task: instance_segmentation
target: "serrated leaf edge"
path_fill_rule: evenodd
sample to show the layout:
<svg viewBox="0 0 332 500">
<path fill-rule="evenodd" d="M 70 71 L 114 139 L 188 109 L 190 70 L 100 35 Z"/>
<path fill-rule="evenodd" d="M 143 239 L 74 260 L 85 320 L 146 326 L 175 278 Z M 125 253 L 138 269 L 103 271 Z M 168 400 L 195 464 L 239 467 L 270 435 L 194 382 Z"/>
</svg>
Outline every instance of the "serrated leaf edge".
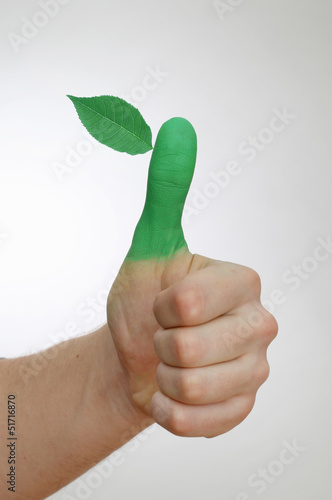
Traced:
<svg viewBox="0 0 332 500">
<path fill-rule="evenodd" d="M 134 137 L 139 141 L 143 142 L 145 144 L 150 148 L 148 151 L 153 149 L 152 140 L 150 144 L 132 132 L 122 126 L 96 111 L 92 109 L 88 106 L 80 101 L 79 104 L 85 107 L 89 110 L 94 112 L 102 118 L 109 120 L 111 123 L 115 124 L 120 128 Z M 134 107 L 134 106 L 123 99 L 116 96 L 111 96 L 104 95 L 100 96 L 91 96 L 94 97 L 114 97 L 124 102 L 132 108 L 137 110 L 147 127 L 151 130 L 151 129 L 138 109 Z M 66 95 L 71 101 L 74 105 L 78 116 L 83 126 L 87 129 L 80 117 L 76 108 L 75 99 L 80 100 L 78 99 L 84 99 L 88 97 L 79 97 L 70 95 Z M 98 140 L 95 136 L 88 131 L 96 140 Z M 127 153 L 132 154 L 133 153 Z"/>
</svg>

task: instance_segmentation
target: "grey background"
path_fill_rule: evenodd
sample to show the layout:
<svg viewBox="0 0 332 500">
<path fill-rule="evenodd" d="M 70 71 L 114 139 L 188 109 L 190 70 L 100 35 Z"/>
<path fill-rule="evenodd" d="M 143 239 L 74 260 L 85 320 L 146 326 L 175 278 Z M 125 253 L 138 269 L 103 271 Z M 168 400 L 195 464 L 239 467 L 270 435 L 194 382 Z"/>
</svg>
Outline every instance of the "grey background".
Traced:
<svg viewBox="0 0 332 500">
<path fill-rule="evenodd" d="M 126 252 L 144 200 L 149 154 L 130 158 L 88 140 L 66 94 L 84 96 L 108 94 L 127 97 L 136 105 L 152 128 L 154 139 L 161 123 L 175 115 L 188 118 L 198 134 L 198 156 L 195 176 L 186 204 L 198 212 L 183 221 L 190 250 L 212 257 L 247 265 L 258 271 L 263 283 L 262 299 L 269 308 L 272 290 L 279 289 L 280 301 L 272 307 L 279 324 L 279 335 L 269 349 L 270 377 L 259 391 L 254 411 L 237 429 L 215 439 L 181 439 L 156 426 L 127 446 L 103 475 L 95 468 L 51 498 L 55 500 L 92 499 L 138 499 L 281 500 L 330 498 L 331 435 L 331 255 L 323 262 L 312 261 L 318 238 L 327 239 L 331 233 L 331 44 L 331 2 L 320 0 L 225 1 L 216 6 L 210 1 L 195 0 L 89 1 L 69 0 L 45 17 L 42 1 L 1 2 L 0 30 L 1 79 L 0 110 L 1 151 L 0 174 L 0 323 L 2 356 L 15 356 L 35 352 L 64 338 L 94 330 L 105 321 L 105 297 Z M 251 162 L 239 149 L 240 143 L 257 134 L 270 140 Z M 223 171 L 231 160 L 237 161 L 239 174 L 230 176 L 227 187 L 210 187 L 211 174 Z M 265 135 L 276 109 L 294 115 L 282 132 Z M 268 468 L 271 479 L 260 494 L 247 480 L 261 468 Z M 304 263 L 313 268 L 295 289 L 284 277 L 292 275 L 292 267 Z M 295 440 L 302 449 L 290 464 L 280 465 L 280 452 Z M 41 25 L 25 42 L 16 38 L 16 51 L 12 37 L 27 29 L 27 19 Z M 85 151 L 74 168 L 65 160 L 69 147 Z M 164 75 L 153 81 L 147 75 L 158 67 Z M 60 176 L 55 174 L 58 162 L 71 170 Z M 88 299 L 94 299 L 95 309 L 87 304 Z"/>
</svg>

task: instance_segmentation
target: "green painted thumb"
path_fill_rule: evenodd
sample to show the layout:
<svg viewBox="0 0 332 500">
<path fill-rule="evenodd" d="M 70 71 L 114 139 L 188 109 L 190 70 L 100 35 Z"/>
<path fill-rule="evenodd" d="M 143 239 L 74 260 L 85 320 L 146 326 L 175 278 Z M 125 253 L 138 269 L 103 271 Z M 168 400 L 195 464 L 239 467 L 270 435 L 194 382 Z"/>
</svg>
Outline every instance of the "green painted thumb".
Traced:
<svg viewBox="0 0 332 500">
<path fill-rule="evenodd" d="M 177 117 L 169 120 L 162 125 L 158 134 L 150 162 L 148 177 L 147 194 L 143 211 L 134 233 L 132 244 L 125 260 L 162 259 L 173 255 L 177 250 L 187 247 L 181 224 L 183 208 L 193 175 L 196 161 L 197 139 L 194 128 L 186 119 Z"/>
</svg>

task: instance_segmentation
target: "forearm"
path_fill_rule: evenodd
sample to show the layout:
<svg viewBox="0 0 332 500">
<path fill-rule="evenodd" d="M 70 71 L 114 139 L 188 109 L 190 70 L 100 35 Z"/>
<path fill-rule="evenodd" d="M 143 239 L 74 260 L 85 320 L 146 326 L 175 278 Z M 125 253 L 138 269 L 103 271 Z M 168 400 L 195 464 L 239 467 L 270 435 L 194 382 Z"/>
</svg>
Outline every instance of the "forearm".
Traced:
<svg viewBox="0 0 332 500">
<path fill-rule="evenodd" d="M 33 364 L 34 355 L 0 362 L 0 375 L 1 379 L 0 398 L 1 417 L 0 422 L 0 465 L 1 475 L 0 498 L 11 498 L 7 483 L 9 468 L 8 460 L 7 399 L 9 394 L 15 394 L 16 408 L 16 458 L 15 471 L 17 480 L 16 499 L 43 499 L 70 482 L 121 446 L 150 423 L 131 405 L 125 377 L 117 357 L 107 325 L 94 333 L 68 341 L 47 351 L 49 361 L 45 365 L 37 374 L 28 377 L 24 375 Z"/>
</svg>

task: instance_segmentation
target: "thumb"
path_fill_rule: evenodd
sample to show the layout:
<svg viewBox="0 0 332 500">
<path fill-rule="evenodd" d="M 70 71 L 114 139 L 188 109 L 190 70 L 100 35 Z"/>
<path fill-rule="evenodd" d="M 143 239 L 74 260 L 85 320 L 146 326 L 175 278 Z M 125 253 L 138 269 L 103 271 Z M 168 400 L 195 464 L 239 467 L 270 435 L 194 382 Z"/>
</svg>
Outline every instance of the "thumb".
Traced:
<svg viewBox="0 0 332 500">
<path fill-rule="evenodd" d="M 125 260 L 162 259 L 172 255 L 181 248 L 188 248 L 183 233 L 181 222 L 183 208 L 193 175 L 196 161 L 197 143 L 196 133 L 192 125 L 185 118 L 172 118 L 163 124 L 158 134 L 149 167 L 147 191 L 146 199 L 142 214 L 135 230 L 131 246 Z"/>
</svg>

